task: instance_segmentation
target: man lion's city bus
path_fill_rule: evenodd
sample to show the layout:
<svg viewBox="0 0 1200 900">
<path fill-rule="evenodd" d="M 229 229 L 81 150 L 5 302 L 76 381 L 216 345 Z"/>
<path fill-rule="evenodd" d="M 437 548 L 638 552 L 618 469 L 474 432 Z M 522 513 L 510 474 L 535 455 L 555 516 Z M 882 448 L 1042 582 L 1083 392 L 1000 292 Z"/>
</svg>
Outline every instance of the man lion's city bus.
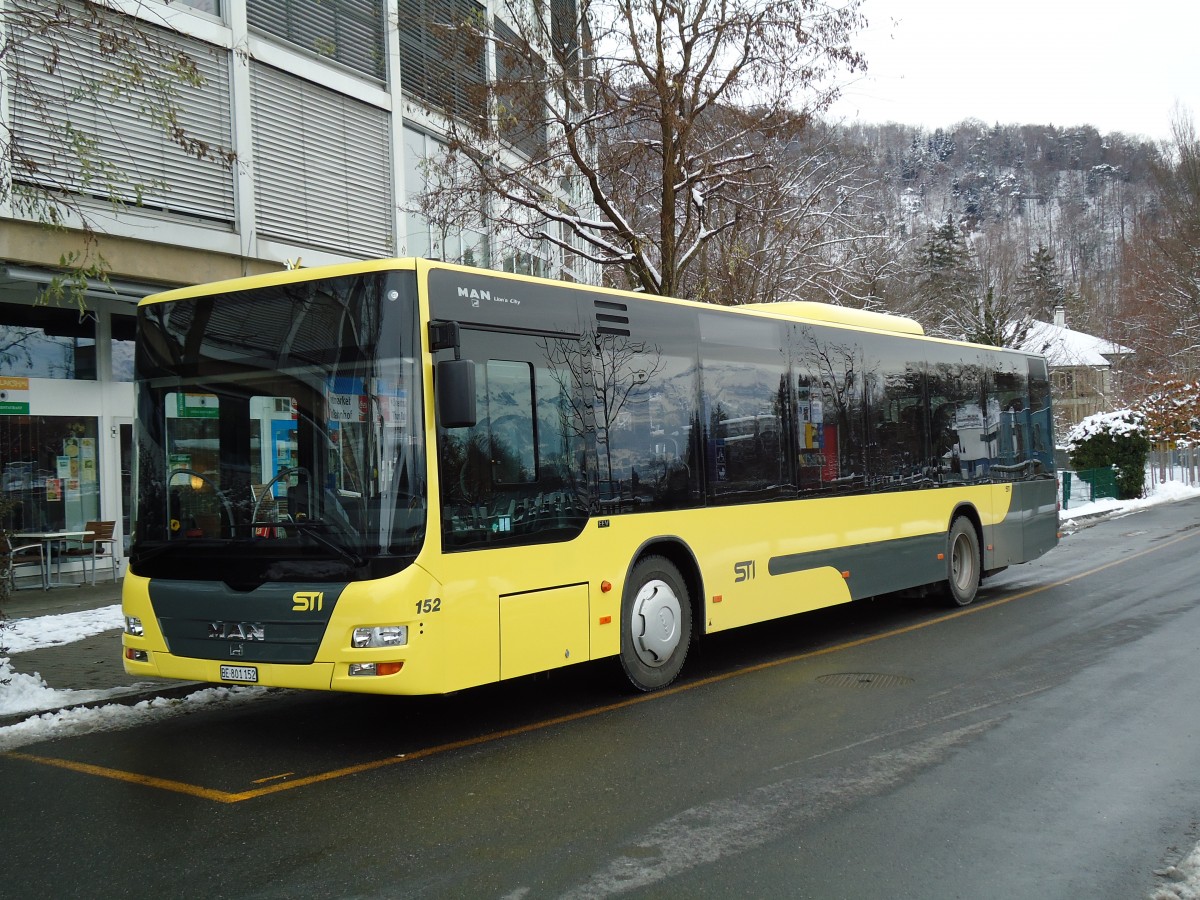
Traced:
<svg viewBox="0 0 1200 900">
<path fill-rule="evenodd" d="M 281 272 L 160 293 L 139 305 L 136 375 L 135 514 L 124 595 L 124 667 L 129 674 L 224 683 L 398 694 L 440 693 L 613 656 L 638 690 L 658 690 L 677 678 L 692 642 L 714 632 L 905 589 L 941 590 L 953 605 L 971 604 L 982 578 L 1055 547 L 1058 527 L 1049 384 L 1044 359 L 1014 351 L 930 338 L 910 319 L 800 302 L 719 307 L 408 259 L 393 259 Z"/>
</svg>

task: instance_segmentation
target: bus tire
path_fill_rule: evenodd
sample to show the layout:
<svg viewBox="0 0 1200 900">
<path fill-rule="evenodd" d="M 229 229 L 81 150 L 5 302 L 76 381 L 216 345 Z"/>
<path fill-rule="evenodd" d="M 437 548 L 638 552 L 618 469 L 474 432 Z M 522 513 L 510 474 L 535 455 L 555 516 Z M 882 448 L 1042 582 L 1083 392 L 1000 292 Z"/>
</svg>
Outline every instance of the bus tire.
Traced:
<svg viewBox="0 0 1200 900">
<path fill-rule="evenodd" d="M 945 583 L 945 597 L 953 606 L 964 607 L 974 602 L 981 580 L 981 562 L 979 537 L 972 522 L 965 516 L 959 516 L 954 519 L 948 534 L 947 569 L 947 579 Z"/>
<path fill-rule="evenodd" d="M 692 610 L 685 582 L 677 568 L 666 558 L 657 555 L 644 557 L 635 565 L 626 584 L 622 601 L 620 662 L 626 675 L 636 689 L 646 692 L 662 689 L 675 680 L 682 668 L 690 646 L 692 630 Z"/>
</svg>

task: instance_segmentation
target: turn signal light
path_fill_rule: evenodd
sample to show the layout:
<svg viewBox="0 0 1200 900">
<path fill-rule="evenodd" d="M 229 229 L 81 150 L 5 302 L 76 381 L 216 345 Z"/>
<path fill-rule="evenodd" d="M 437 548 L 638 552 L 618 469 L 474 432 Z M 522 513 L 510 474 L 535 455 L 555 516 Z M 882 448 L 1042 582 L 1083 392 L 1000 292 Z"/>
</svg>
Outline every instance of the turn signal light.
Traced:
<svg viewBox="0 0 1200 900">
<path fill-rule="evenodd" d="M 404 662 L 387 662 L 385 663 L 350 663 L 349 670 L 349 676 L 380 676 L 393 675 L 401 671 Z"/>
<path fill-rule="evenodd" d="M 148 652 L 149 651 L 131 648 L 125 648 L 125 657 L 131 661 L 142 662 L 148 662 Z"/>
</svg>

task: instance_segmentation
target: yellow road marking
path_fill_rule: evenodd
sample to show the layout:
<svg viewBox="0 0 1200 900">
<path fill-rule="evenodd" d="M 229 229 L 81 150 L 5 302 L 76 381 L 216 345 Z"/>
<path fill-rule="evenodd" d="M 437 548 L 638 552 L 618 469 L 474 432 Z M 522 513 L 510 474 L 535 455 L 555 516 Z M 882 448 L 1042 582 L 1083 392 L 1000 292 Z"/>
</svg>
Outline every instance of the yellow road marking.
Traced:
<svg viewBox="0 0 1200 900">
<path fill-rule="evenodd" d="M 14 752 L 0 753 L 5 758 L 25 761 L 183 794 L 221 803 L 232 804 L 458 750 L 481 745 L 589 718 L 738 677 L 866 645 L 926 628 L 965 616 L 980 613 L 1088 577 L 1199 535 L 1200 531 L 1192 531 L 1169 541 L 1048 584 L 1042 585 L 977 606 L 968 607 L 925 621 L 868 637 L 765 662 L 658 691 L 505 730 L 442 744 L 288 781 L 278 781 L 291 773 L 255 782 L 276 781 L 247 791 L 231 792 L 64 759 Z"/>
</svg>

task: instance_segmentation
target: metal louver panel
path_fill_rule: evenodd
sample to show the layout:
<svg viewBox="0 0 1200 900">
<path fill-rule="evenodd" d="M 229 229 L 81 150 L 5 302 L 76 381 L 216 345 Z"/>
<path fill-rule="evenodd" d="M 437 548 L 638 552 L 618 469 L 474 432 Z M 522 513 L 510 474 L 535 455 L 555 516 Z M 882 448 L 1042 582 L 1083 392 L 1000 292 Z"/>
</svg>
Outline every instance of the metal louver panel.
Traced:
<svg viewBox="0 0 1200 900">
<path fill-rule="evenodd" d="M 388 115 L 385 111 L 270 67 L 253 62 L 251 72 L 256 232 L 263 237 L 297 242 L 352 255 L 377 256 L 393 252 L 393 203 Z"/>
<path fill-rule="evenodd" d="M 535 157 L 545 151 L 547 142 L 546 106 L 544 97 L 545 65 L 538 57 L 528 59 L 518 51 L 528 48 L 525 42 L 499 18 L 495 18 L 493 25 L 498 41 L 496 55 L 496 83 L 498 126 L 500 136 L 529 157 Z"/>
<path fill-rule="evenodd" d="M 375 0 L 256 0 L 248 0 L 247 13 L 249 24 L 267 33 L 334 60 L 367 75 L 380 79 L 385 77 L 385 53 L 384 20 L 386 5 Z"/>
<path fill-rule="evenodd" d="M 410 95 L 457 116 L 483 115 L 486 108 L 486 97 L 483 89 L 486 79 L 486 57 L 483 42 L 465 28 L 459 27 L 467 23 L 482 27 L 485 22 L 484 7 L 472 0 L 399 0 L 398 7 L 402 89 Z"/>
<path fill-rule="evenodd" d="M 96 34 L 81 30 L 69 35 L 59 34 L 53 42 L 43 35 L 17 35 L 11 62 L 16 71 L 11 98 L 15 151 L 29 161 L 34 171 L 18 164 L 13 173 L 17 181 L 209 219 L 232 223 L 234 216 L 234 174 L 223 160 L 199 159 L 185 151 L 146 111 L 147 96 L 139 89 L 122 97 L 113 88 L 128 81 L 119 60 L 99 48 Z M 199 87 L 182 83 L 148 53 L 137 60 L 142 65 L 159 68 L 148 76 L 173 84 L 179 124 L 188 139 L 202 141 L 214 150 L 231 147 L 229 51 L 139 22 L 136 27 L 192 58 L 204 81 Z M 95 143 L 89 155 L 115 169 L 112 181 L 87 165 L 71 144 L 72 131 Z M 57 52 L 57 62 L 46 68 Z"/>
</svg>

